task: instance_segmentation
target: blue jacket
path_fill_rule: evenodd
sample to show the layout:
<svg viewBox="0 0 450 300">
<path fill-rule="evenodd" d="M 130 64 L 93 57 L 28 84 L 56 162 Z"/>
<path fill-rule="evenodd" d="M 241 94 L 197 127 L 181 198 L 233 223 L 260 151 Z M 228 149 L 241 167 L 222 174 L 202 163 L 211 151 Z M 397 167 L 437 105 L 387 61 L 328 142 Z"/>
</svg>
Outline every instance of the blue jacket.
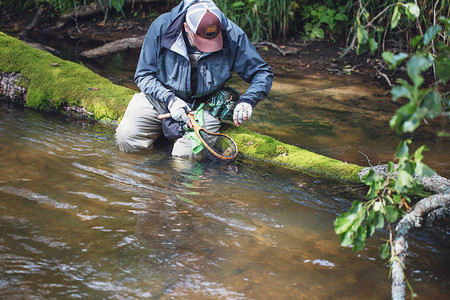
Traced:
<svg viewBox="0 0 450 300">
<path fill-rule="evenodd" d="M 179 5 L 173 8 L 171 12 L 159 16 L 151 25 L 146 35 L 141 51 L 135 75 L 135 82 L 142 92 L 154 98 L 167 104 L 175 95 L 189 103 L 194 102 L 196 98 L 208 95 L 224 87 L 226 82 L 231 76 L 231 71 L 235 71 L 243 80 L 251 84 L 246 92 L 241 96 L 240 101 L 249 103 L 254 106 L 268 95 L 273 81 L 273 74 L 268 64 L 261 58 L 244 32 L 222 13 L 221 15 L 222 33 L 224 41 L 222 50 L 210 53 L 203 53 L 198 63 L 198 79 L 196 95 L 192 95 L 191 88 L 191 69 L 186 47 L 182 32 L 183 25 L 187 8 L 198 0 L 183 0 Z"/>
</svg>

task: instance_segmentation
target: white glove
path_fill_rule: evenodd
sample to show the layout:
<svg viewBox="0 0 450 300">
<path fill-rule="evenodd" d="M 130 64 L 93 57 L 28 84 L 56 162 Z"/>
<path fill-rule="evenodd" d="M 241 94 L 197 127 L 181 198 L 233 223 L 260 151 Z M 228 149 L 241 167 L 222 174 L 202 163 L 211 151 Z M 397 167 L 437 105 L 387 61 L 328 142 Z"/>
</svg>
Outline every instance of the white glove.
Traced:
<svg viewBox="0 0 450 300">
<path fill-rule="evenodd" d="M 189 122 L 189 118 L 186 114 L 191 111 L 190 107 L 188 106 L 186 102 L 179 98 L 175 96 L 170 102 L 168 106 L 168 109 L 172 118 L 177 121 L 183 121 L 187 123 Z"/>
<path fill-rule="evenodd" d="M 234 110 L 233 117 L 234 122 L 236 126 L 239 126 L 242 122 L 247 120 L 251 118 L 252 114 L 252 105 L 248 103 L 244 102 L 239 102 L 236 106 Z"/>
</svg>

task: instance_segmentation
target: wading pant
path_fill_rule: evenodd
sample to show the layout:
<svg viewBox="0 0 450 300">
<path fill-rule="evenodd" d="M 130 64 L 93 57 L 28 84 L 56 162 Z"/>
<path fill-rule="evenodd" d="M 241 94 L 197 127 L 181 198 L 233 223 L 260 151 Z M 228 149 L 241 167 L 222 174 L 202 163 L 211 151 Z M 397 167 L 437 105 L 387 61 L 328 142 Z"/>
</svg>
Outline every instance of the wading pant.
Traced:
<svg viewBox="0 0 450 300">
<path fill-rule="evenodd" d="M 135 152 L 150 149 L 155 140 L 162 135 L 162 121 L 157 118 L 158 115 L 164 113 L 166 110 L 162 103 L 154 100 L 142 93 L 137 93 L 132 98 L 118 127 L 117 127 L 115 136 L 117 145 L 120 150 L 126 152 Z M 175 141 L 172 153 L 173 156 L 186 157 L 194 157 L 192 141 L 184 136 Z M 212 116 L 208 111 L 204 111 L 204 128 L 209 131 L 218 133 L 221 125 L 219 119 Z"/>
</svg>

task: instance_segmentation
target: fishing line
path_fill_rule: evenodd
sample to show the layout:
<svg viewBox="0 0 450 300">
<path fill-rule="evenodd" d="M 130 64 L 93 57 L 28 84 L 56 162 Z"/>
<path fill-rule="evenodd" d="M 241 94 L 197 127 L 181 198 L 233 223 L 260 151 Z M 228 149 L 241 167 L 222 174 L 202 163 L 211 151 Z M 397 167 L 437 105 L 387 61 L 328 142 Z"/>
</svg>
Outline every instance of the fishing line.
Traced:
<svg viewBox="0 0 450 300">
<path fill-rule="evenodd" d="M 272 99 L 276 99 L 283 96 L 298 94 L 324 90 L 350 86 L 367 85 L 371 84 L 374 82 L 370 82 L 368 83 L 357 83 L 355 84 L 351 83 L 343 85 L 330 87 L 320 88 L 313 89 L 300 91 L 288 93 L 280 94 L 272 96 L 267 96 L 267 98 Z"/>
</svg>

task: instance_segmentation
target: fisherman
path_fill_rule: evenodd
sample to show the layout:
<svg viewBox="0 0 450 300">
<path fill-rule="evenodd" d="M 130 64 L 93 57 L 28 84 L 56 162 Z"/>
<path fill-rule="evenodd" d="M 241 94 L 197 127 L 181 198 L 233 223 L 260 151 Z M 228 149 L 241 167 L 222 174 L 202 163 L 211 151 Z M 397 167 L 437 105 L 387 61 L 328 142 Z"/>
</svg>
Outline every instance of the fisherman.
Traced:
<svg viewBox="0 0 450 300">
<path fill-rule="evenodd" d="M 254 106 L 268 95 L 273 81 L 273 74 L 268 64 L 261 58 L 243 30 L 226 17 L 211 0 L 184 0 L 169 12 L 158 17 L 151 25 L 146 35 L 141 51 L 135 75 L 135 81 L 141 92 L 133 96 L 116 131 L 116 139 L 119 150 L 126 152 L 135 152 L 151 148 L 154 141 L 163 133 L 170 139 L 175 139 L 172 156 L 193 157 L 193 144 L 191 139 L 182 133 L 183 124 L 190 124 L 187 113 L 213 98 L 224 89 L 224 85 L 231 78 L 231 72 L 236 72 L 242 79 L 250 84 L 246 92 L 238 97 L 231 115 L 236 126 L 251 118 Z M 220 119 L 207 110 L 203 110 L 203 128 L 212 132 L 218 132 L 221 126 Z M 170 112 L 171 118 L 160 121 L 158 115 Z"/>
</svg>

